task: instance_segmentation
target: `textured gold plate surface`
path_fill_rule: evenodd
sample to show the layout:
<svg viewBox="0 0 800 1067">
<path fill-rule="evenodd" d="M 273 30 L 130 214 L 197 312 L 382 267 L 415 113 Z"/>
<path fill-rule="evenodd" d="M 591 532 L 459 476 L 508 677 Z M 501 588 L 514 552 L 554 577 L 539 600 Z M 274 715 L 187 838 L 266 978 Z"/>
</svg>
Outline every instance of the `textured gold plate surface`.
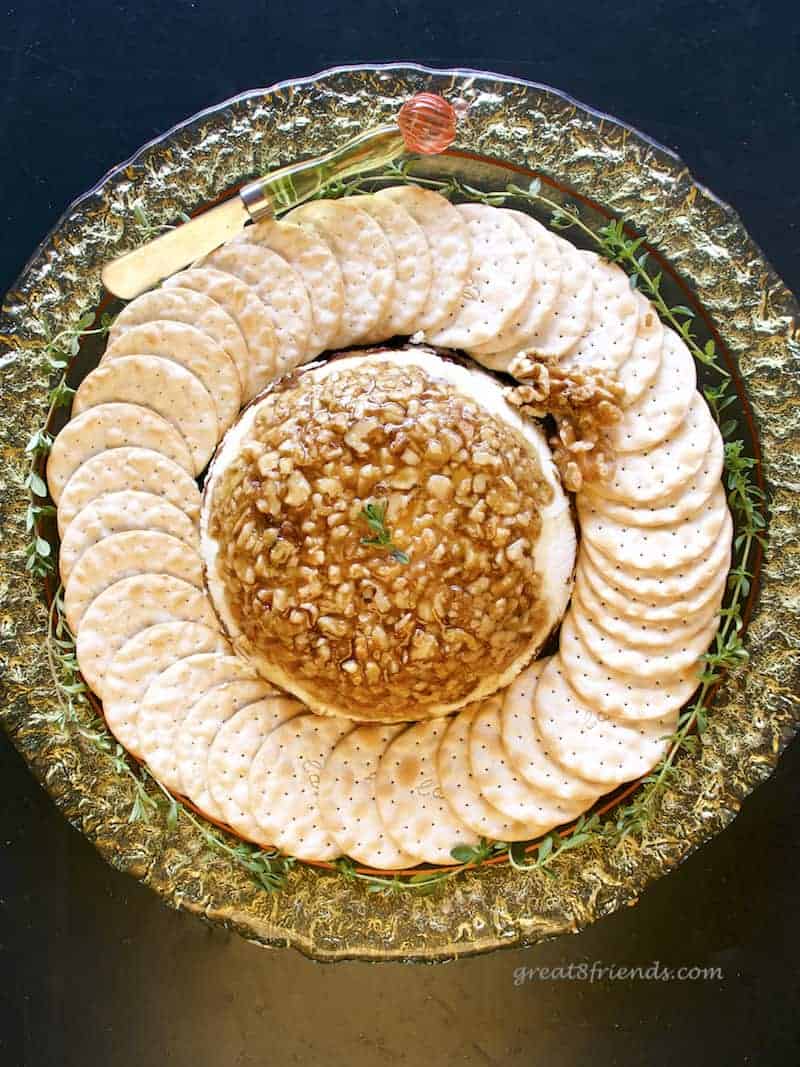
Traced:
<svg viewBox="0 0 800 1067">
<path fill-rule="evenodd" d="M 72 205 L 32 258 L 4 302 L 0 322 L 2 560 L 0 564 L 0 645 L 3 697 L 0 717 L 12 740 L 68 819 L 90 839 L 109 862 L 153 887 L 169 904 L 207 917 L 267 946 L 290 945 L 315 958 L 411 959 L 431 961 L 529 943 L 579 928 L 637 898 L 649 881 L 668 871 L 731 821 L 747 793 L 769 774 L 800 723 L 798 675 L 800 568 L 797 561 L 800 410 L 798 305 L 749 237 L 735 212 L 695 182 L 679 159 L 640 134 L 545 87 L 473 72 L 437 72 L 406 65 L 334 70 L 304 81 L 251 92 L 202 113 L 149 145 Z M 404 99 L 421 89 L 461 98 L 470 104 L 453 155 L 429 164 L 432 173 L 451 173 L 490 185 L 502 172 L 486 160 L 510 162 L 632 221 L 704 310 L 708 326 L 740 373 L 740 418 L 752 423 L 750 446 L 761 459 L 770 501 L 770 526 L 746 635 L 751 661 L 716 692 L 702 748 L 681 757 L 676 775 L 641 839 L 631 837 L 615 848 L 602 842 L 560 856 L 549 877 L 542 871 L 520 873 L 505 865 L 466 871 L 429 896 L 375 896 L 337 874 L 301 865 L 294 869 L 283 892 L 269 896 L 219 853 L 209 851 L 198 831 L 186 822 L 129 823 L 133 784 L 74 728 L 62 731 L 50 719 L 55 700 L 45 649 L 47 611 L 42 582 L 25 572 L 26 441 L 45 419 L 49 372 L 41 353 L 45 325 L 57 333 L 100 299 L 102 263 L 142 242 L 133 206 L 140 202 L 155 223 L 169 223 L 263 171 L 322 152 L 362 129 L 390 120 Z"/>
</svg>

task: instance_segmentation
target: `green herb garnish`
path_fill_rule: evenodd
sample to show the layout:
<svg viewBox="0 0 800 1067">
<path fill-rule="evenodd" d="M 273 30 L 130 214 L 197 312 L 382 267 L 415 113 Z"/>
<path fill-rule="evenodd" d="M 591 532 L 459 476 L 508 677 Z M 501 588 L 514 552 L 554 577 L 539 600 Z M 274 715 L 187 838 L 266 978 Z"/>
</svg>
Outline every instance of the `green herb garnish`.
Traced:
<svg viewBox="0 0 800 1067">
<path fill-rule="evenodd" d="M 131 201 L 130 206 L 136 229 L 143 242 L 149 241 L 168 231 L 176 228 L 177 224 L 173 223 L 159 223 L 153 220 L 145 208 L 141 198 Z M 189 215 L 182 211 L 176 215 L 182 224 L 192 220 Z"/>
<path fill-rule="evenodd" d="M 360 517 L 366 521 L 374 536 L 361 538 L 361 544 L 375 546 L 387 549 L 391 557 L 398 563 L 407 564 L 411 561 L 409 555 L 393 544 L 391 532 L 386 525 L 385 519 L 388 503 L 385 499 L 381 501 L 368 502 L 360 513 Z"/>
</svg>

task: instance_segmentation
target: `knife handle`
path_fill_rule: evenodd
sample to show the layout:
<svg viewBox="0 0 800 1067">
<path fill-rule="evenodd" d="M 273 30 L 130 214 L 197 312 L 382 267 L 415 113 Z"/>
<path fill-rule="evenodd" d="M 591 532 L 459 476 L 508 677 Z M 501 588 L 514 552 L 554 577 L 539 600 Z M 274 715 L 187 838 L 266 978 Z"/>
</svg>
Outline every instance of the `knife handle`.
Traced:
<svg viewBox="0 0 800 1067">
<path fill-rule="evenodd" d="M 303 203 L 337 180 L 367 172 L 384 166 L 401 156 L 406 150 L 405 141 L 397 126 L 391 123 L 357 136 L 340 148 L 321 157 L 284 167 L 245 185 L 239 194 L 253 221 L 275 216 Z"/>
<path fill-rule="evenodd" d="M 457 114 L 452 105 L 440 96 L 429 93 L 419 93 L 404 103 L 399 112 L 396 123 L 387 124 L 358 135 L 341 147 L 315 159 L 284 167 L 243 187 L 239 194 L 253 221 L 274 216 L 306 201 L 337 180 L 368 172 L 387 165 L 408 151 L 436 155 L 450 146 L 456 136 Z"/>
</svg>

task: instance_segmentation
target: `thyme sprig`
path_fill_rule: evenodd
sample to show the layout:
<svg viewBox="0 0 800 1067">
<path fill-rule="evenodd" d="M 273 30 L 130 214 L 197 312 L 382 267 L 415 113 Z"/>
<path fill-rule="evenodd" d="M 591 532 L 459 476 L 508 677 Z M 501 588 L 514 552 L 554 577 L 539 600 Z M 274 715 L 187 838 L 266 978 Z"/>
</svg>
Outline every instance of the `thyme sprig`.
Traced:
<svg viewBox="0 0 800 1067">
<path fill-rule="evenodd" d="M 391 533 L 386 523 L 386 514 L 389 501 L 383 500 L 367 502 L 359 515 L 367 524 L 373 533 L 373 537 L 362 537 L 360 543 L 369 546 L 375 546 L 387 549 L 391 557 L 397 562 L 407 565 L 410 561 L 409 555 L 394 544 Z"/>
<path fill-rule="evenodd" d="M 78 354 L 82 340 L 90 336 L 106 336 L 111 324 L 111 317 L 103 314 L 95 327 L 96 314 L 92 311 L 86 311 L 79 316 L 75 323 L 55 333 L 48 322 L 43 324 L 43 339 L 39 345 L 45 366 L 49 372 L 56 372 L 57 378 L 48 395 L 44 426 L 32 434 L 26 445 L 25 452 L 30 458 L 30 465 L 24 484 L 31 494 L 31 501 L 26 511 L 25 524 L 29 539 L 26 548 L 26 570 L 36 577 L 44 578 L 54 573 L 55 563 L 50 542 L 42 534 L 42 522 L 55 516 L 55 507 L 44 502 L 48 494 L 47 487 L 40 472 L 44 460 L 53 445 L 53 438 L 48 428 L 57 409 L 70 405 L 75 390 L 68 386 L 66 376 L 70 361 Z"/>
<path fill-rule="evenodd" d="M 264 849 L 240 840 L 233 844 L 229 843 L 221 831 L 215 829 L 184 806 L 156 779 L 145 765 L 141 771 L 161 793 L 160 803 L 167 806 L 167 825 L 173 829 L 181 818 L 189 822 L 200 834 L 210 848 L 226 856 L 250 875 L 261 888 L 271 893 L 284 889 L 289 874 L 297 861 L 292 857 L 283 855 L 277 849 Z"/>
<path fill-rule="evenodd" d="M 519 871 L 541 870 L 550 877 L 555 877 L 550 865 L 565 852 L 581 847 L 590 841 L 606 834 L 608 829 L 601 821 L 600 815 L 596 813 L 590 816 L 581 815 L 568 834 L 561 834 L 556 831 L 549 832 L 540 842 L 532 861 L 525 861 L 526 852 L 525 845 L 521 843 L 515 843 L 508 848 L 508 858 L 512 867 Z"/>
<path fill-rule="evenodd" d="M 651 275 L 647 268 L 650 255 L 647 251 L 639 251 L 645 240 L 645 236 L 629 237 L 626 231 L 627 227 L 623 220 L 618 219 L 610 221 L 597 232 L 602 239 L 601 247 L 604 255 L 627 270 L 633 287 L 643 290 L 659 313 L 660 317 L 671 326 L 683 339 L 698 361 L 713 368 L 719 375 L 726 376 L 728 372 L 718 363 L 715 341 L 710 338 L 702 347 L 697 341 L 692 328 L 692 321 L 696 314 L 687 305 L 668 305 L 661 292 L 663 276 L 660 270 Z"/>
<path fill-rule="evenodd" d="M 440 886 L 468 868 L 482 865 L 487 860 L 508 851 L 509 844 L 499 841 L 490 841 L 482 837 L 477 845 L 458 845 L 451 849 L 451 856 L 459 863 L 446 869 L 437 871 L 422 871 L 409 875 L 375 875 L 357 870 L 354 861 L 348 857 L 342 857 L 335 862 L 335 866 L 339 873 L 349 880 L 363 883 L 368 893 L 386 896 L 402 893 L 410 893 L 416 896 L 430 895 Z"/>
<path fill-rule="evenodd" d="M 131 211 L 138 232 L 144 242 L 151 240 L 176 227 L 176 223 L 158 223 L 152 220 L 140 198 L 131 202 Z M 177 213 L 177 218 L 183 223 L 191 221 L 189 215 L 182 211 Z"/>
</svg>

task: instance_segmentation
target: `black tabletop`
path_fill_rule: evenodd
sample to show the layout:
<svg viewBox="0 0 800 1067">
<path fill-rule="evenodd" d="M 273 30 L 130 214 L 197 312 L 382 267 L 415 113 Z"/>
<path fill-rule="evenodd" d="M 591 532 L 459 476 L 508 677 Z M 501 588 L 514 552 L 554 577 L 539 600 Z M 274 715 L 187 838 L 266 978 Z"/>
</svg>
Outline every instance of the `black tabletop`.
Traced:
<svg viewBox="0 0 800 1067">
<path fill-rule="evenodd" d="M 28 1067 L 161 1064 L 198 1067 L 328 1063 L 331 1067 L 435 1062 L 471 1065 L 795 1064 L 800 1061 L 797 964 L 800 935 L 794 912 L 800 841 L 800 747 L 789 748 L 774 776 L 749 799 L 732 827 L 647 892 L 636 907 L 547 945 L 432 968 L 358 964 L 316 965 L 291 952 L 268 952 L 164 907 L 153 893 L 105 865 L 83 838 L 66 825 L 4 738 L 0 740 L 0 1065 Z M 29 0 L 0 10 L 1 174 L 0 292 L 9 286 L 35 245 L 73 198 L 141 144 L 185 116 L 237 92 L 346 62 L 410 59 L 433 65 L 483 68 L 548 83 L 637 126 L 680 152 L 697 177 L 734 206 L 787 283 L 800 292 L 800 18 L 794 5 L 780 0 L 562 1 L 557 4 L 425 0 L 295 0 L 294 5 L 188 0 L 126 4 L 89 0 Z M 625 978 L 608 968 L 638 967 L 651 976 L 656 966 L 709 969 L 693 979 Z"/>
</svg>

